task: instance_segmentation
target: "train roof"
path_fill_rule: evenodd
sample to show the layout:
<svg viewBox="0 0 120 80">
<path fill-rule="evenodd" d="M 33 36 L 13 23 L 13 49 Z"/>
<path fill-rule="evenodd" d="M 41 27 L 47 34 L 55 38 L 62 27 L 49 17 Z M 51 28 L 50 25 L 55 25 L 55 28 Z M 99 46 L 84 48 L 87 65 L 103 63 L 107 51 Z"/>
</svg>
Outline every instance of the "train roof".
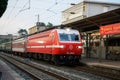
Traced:
<svg viewBox="0 0 120 80">
<path fill-rule="evenodd" d="M 63 29 L 65 27 L 63 25 L 59 25 L 57 26 L 53 26 L 55 27 L 48 28 L 44 30 L 40 31 L 27 35 L 28 36 L 29 36 L 39 33 L 43 32 L 54 29 Z"/>
<path fill-rule="evenodd" d="M 59 25 L 57 26 L 53 26 L 55 27 L 48 28 L 44 30 L 36 32 L 31 34 L 25 35 L 21 37 L 14 39 L 15 40 L 22 38 L 27 38 L 29 36 L 39 33 L 43 32 L 54 29 L 65 29 L 65 26 L 63 25 Z"/>
<path fill-rule="evenodd" d="M 55 27 L 48 28 L 44 30 L 36 32 L 31 34 L 25 35 L 21 37 L 14 39 L 15 40 L 22 38 L 27 38 L 29 36 L 39 33 L 43 32 L 54 29 L 59 29 L 57 28 L 61 29 L 65 26 L 62 25 L 57 25 L 59 26 L 53 26 Z"/>
</svg>

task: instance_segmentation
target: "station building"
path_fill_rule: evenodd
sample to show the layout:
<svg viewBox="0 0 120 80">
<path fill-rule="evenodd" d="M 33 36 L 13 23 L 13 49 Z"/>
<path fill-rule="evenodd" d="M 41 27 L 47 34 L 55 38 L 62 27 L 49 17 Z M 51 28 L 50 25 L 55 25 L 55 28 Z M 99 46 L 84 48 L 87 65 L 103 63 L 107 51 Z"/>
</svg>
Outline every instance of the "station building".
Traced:
<svg viewBox="0 0 120 80">
<path fill-rule="evenodd" d="M 115 3 L 105 2 L 101 2 L 89 0 L 83 0 L 83 1 L 77 4 L 76 4 L 73 6 L 63 11 L 62 12 L 62 24 L 66 24 L 80 20 L 88 17 L 94 16 L 99 14 L 104 13 L 108 11 L 114 10 L 115 9 L 120 8 L 120 3 Z"/>
<path fill-rule="evenodd" d="M 37 22 L 36 25 L 30 28 L 29 28 L 28 32 L 29 30 L 29 34 L 32 34 L 46 29 L 45 24 L 41 22 Z"/>
<path fill-rule="evenodd" d="M 109 59 L 115 59 L 119 60 L 120 54 L 120 32 L 119 34 L 120 28 L 119 30 L 120 22 L 120 4 L 116 3 L 104 2 L 92 1 L 84 0 L 84 1 L 77 4 L 67 9 L 62 12 L 62 24 L 68 27 L 74 28 L 79 30 L 82 36 L 83 44 L 84 48 L 83 49 L 83 56 L 92 58 Z M 112 34 L 108 32 L 107 34 L 105 33 L 101 34 L 102 30 L 102 29 L 107 30 L 108 28 L 103 27 L 106 26 L 110 27 L 111 25 L 118 30 L 118 33 L 114 32 Z M 115 30 L 110 30 L 112 31 L 116 30 L 114 29 Z"/>
</svg>

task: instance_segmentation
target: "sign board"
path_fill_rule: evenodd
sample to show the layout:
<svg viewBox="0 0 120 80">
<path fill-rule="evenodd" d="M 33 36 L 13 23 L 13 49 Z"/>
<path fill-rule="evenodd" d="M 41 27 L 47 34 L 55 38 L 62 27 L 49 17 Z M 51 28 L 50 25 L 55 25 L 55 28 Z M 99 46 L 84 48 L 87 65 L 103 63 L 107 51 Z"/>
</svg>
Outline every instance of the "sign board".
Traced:
<svg viewBox="0 0 120 80">
<path fill-rule="evenodd" d="M 116 23 L 116 24 L 107 25 L 103 26 L 100 27 L 100 33 L 101 35 L 114 34 L 120 34 L 120 23 Z"/>
</svg>

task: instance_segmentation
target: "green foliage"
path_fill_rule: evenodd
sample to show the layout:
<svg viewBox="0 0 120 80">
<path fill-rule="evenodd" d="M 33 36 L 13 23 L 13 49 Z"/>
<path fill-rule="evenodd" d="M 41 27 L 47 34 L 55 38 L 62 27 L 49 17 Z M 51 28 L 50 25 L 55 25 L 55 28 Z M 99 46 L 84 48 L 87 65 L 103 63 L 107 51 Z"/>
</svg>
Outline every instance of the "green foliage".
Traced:
<svg viewBox="0 0 120 80">
<path fill-rule="evenodd" d="M 40 26 L 46 26 L 46 24 L 42 22 L 41 22 Z"/>
<path fill-rule="evenodd" d="M 36 25 L 39 26 L 46 26 L 45 23 L 41 22 L 37 22 Z"/>
<path fill-rule="evenodd" d="M 28 34 L 27 30 L 25 29 L 20 29 L 18 32 L 19 36 L 24 36 Z"/>
<path fill-rule="evenodd" d="M 53 25 L 53 24 L 49 22 L 47 22 L 49 23 L 45 26 L 49 28 L 54 26 Z"/>
</svg>

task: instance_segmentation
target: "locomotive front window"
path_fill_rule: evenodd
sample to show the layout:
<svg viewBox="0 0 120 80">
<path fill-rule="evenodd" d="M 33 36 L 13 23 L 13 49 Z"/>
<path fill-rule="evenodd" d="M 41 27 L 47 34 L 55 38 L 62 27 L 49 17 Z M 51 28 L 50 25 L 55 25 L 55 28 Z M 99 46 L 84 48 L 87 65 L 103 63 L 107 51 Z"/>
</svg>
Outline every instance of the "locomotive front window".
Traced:
<svg viewBox="0 0 120 80">
<path fill-rule="evenodd" d="M 79 35 L 74 34 L 70 34 L 71 41 L 81 41 L 79 39 Z"/>
<path fill-rule="evenodd" d="M 59 33 L 60 41 L 70 41 L 68 34 L 61 33 L 60 35 Z"/>
<path fill-rule="evenodd" d="M 61 41 L 73 41 L 77 42 L 81 40 L 79 40 L 79 35 L 75 34 L 71 34 L 59 33 L 60 42 Z"/>
</svg>

